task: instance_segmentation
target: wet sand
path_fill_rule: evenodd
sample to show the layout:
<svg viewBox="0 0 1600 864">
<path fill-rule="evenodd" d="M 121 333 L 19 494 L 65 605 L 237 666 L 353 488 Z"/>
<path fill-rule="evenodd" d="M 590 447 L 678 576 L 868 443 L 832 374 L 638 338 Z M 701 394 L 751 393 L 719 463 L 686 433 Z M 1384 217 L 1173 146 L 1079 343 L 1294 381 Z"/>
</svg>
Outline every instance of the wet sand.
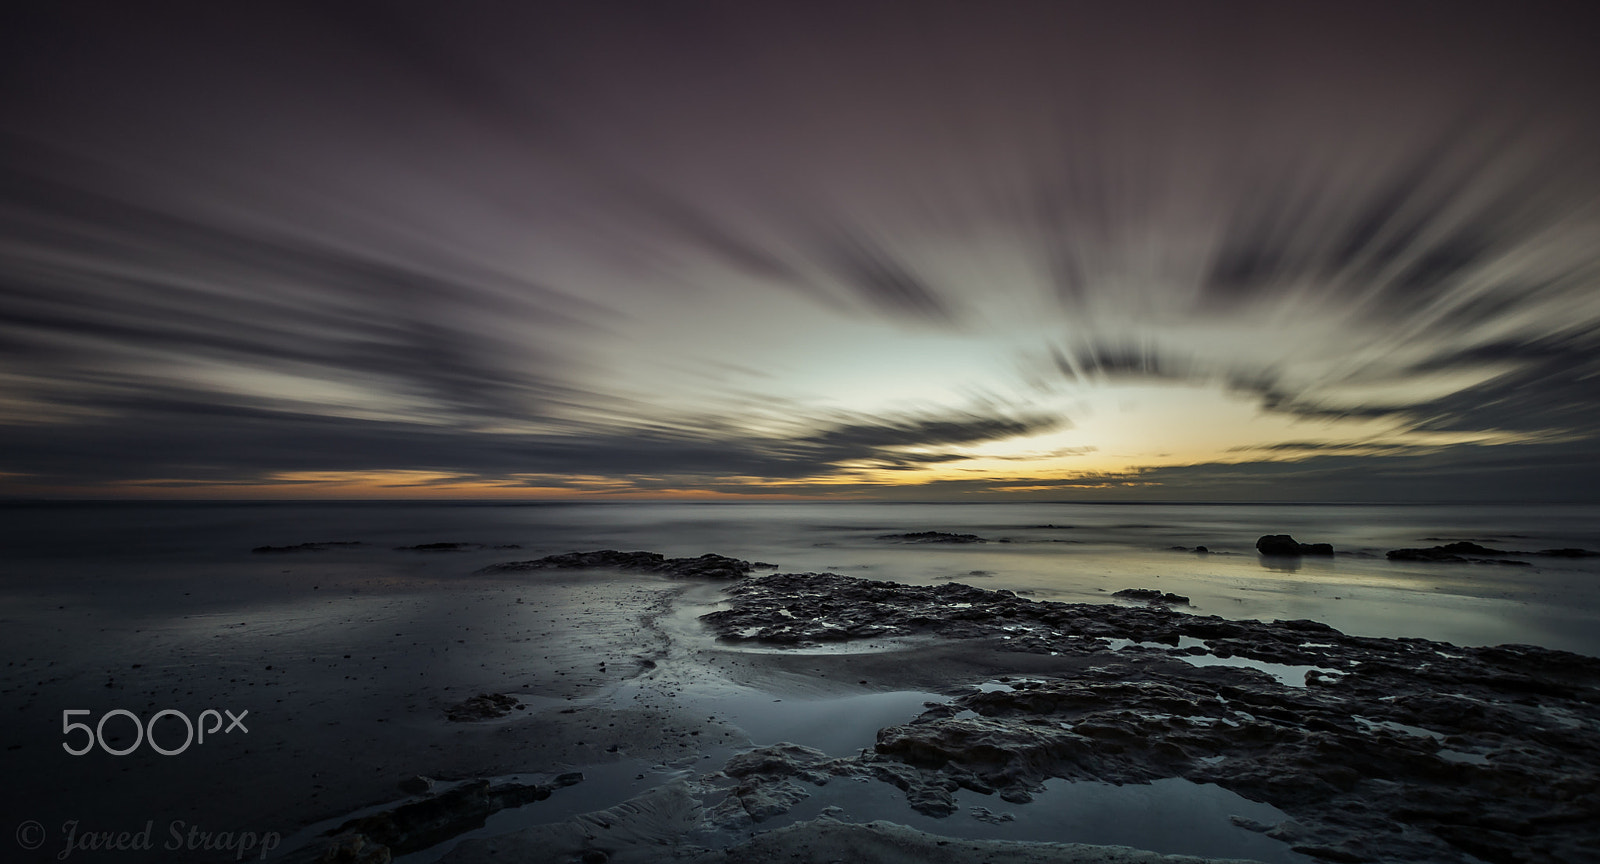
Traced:
<svg viewBox="0 0 1600 864">
<path fill-rule="evenodd" d="M 4 614 L 13 651 L 4 670 L 6 768 L 19 782 L 6 785 L 4 812 L 46 825 L 50 840 L 34 854 L 60 853 L 67 820 L 98 831 L 136 831 L 154 819 L 157 840 L 174 821 L 218 831 L 293 834 L 304 826 L 405 796 L 398 784 L 415 776 L 458 779 L 613 761 L 622 750 L 660 762 L 696 753 L 698 739 L 732 734 L 699 716 L 689 717 L 657 692 L 599 701 L 637 679 L 666 649 L 666 639 L 652 623 L 688 585 L 657 578 L 600 573 L 544 574 L 536 581 L 467 575 L 449 579 L 376 577 L 334 566 L 311 578 L 297 561 L 293 579 L 275 593 L 265 572 L 254 585 L 230 585 L 237 597 L 222 597 L 203 571 L 118 593 L 113 582 L 95 586 L 94 595 L 53 586 L 12 604 Z M 120 758 L 97 749 L 76 758 L 63 752 L 62 710 L 88 709 L 90 723 L 119 708 L 146 719 L 169 707 L 196 719 L 207 708 L 245 712 L 242 728 L 169 757 L 153 752 L 147 743 Z M 446 720 L 448 707 L 481 692 L 513 694 L 525 704 L 504 721 L 459 723 Z M 133 722 L 116 715 L 103 726 L 111 748 L 134 744 Z M 183 743 L 184 724 L 168 718 L 155 733 L 168 750 Z M 140 860 L 129 850 L 117 860 Z"/>
</svg>

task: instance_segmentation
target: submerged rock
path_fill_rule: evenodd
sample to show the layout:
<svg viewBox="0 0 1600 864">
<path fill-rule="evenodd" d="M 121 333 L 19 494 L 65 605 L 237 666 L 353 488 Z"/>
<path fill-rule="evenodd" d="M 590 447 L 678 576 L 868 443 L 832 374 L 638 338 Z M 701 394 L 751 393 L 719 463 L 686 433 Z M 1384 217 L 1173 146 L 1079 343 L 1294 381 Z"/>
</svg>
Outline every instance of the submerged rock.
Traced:
<svg viewBox="0 0 1600 864">
<path fill-rule="evenodd" d="M 510 550 L 521 549 L 520 545 L 514 544 L 506 544 L 490 546 L 481 543 L 463 542 L 434 542 L 422 544 L 396 547 L 396 551 L 441 552 L 470 551 L 484 549 Z"/>
<path fill-rule="evenodd" d="M 1548 549 L 1530 553 L 1533 555 L 1549 557 L 1578 558 L 1600 557 L 1600 552 L 1577 548 L 1561 548 L 1559 549 Z"/>
<path fill-rule="evenodd" d="M 326 542 L 309 542 L 292 545 L 280 546 L 267 545 L 255 547 L 250 551 L 255 554 L 278 554 L 325 551 L 336 548 L 356 547 L 366 545 L 358 541 L 330 541 Z"/>
<path fill-rule="evenodd" d="M 930 543 L 954 543 L 961 544 L 990 542 L 984 538 L 971 534 L 960 534 L 936 531 L 919 532 L 878 535 L 877 540 L 893 540 L 905 542 Z"/>
<path fill-rule="evenodd" d="M 1479 560 L 1466 556 L 1498 556 L 1523 554 L 1518 552 L 1489 548 L 1470 541 L 1461 541 L 1427 548 L 1403 548 L 1386 552 L 1386 557 L 1391 560 L 1446 562 L 1465 562 Z"/>
<path fill-rule="evenodd" d="M 1154 604 L 1173 605 L 1189 605 L 1190 601 L 1188 597 L 1171 593 L 1165 593 L 1155 589 L 1123 589 L 1113 593 L 1111 596 Z"/>
<path fill-rule="evenodd" d="M 1256 548 L 1260 554 L 1270 556 L 1330 556 L 1334 554 L 1334 550 L 1330 543 L 1300 543 L 1290 535 L 1282 535 L 1265 535 L 1256 540 Z"/>
<path fill-rule="evenodd" d="M 1519 553 L 1486 547 L 1473 542 L 1461 541 L 1427 548 L 1411 548 L 1392 550 L 1386 553 L 1387 558 L 1401 560 L 1432 560 L 1453 561 L 1466 560 L 1465 555 L 1481 555 L 1498 556 Z"/>
<path fill-rule="evenodd" d="M 702 861 L 695 853 L 704 851 L 684 841 L 687 835 L 702 828 L 700 802 L 687 782 L 678 779 L 603 810 L 579 814 L 563 821 L 539 824 L 508 833 L 462 841 L 443 860 L 456 864 L 500 864 L 504 862 L 560 862 L 611 862 L 615 864 L 651 864 L 670 861 Z M 709 860 L 725 861 L 720 855 Z"/>
<path fill-rule="evenodd" d="M 1547 549 L 1534 552 L 1527 552 L 1490 548 L 1471 541 L 1458 541 L 1426 548 L 1405 548 L 1387 551 L 1386 557 L 1393 560 L 1463 563 L 1492 563 L 1525 566 L 1528 562 L 1489 556 L 1528 556 L 1574 558 L 1598 557 L 1600 553 L 1578 548 Z"/>
<path fill-rule="evenodd" d="M 602 551 L 564 553 L 527 561 L 508 562 L 492 565 L 479 572 L 496 573 L 549 570 L 614 569 L 629 572 L 646 572 L 686 578 L 731 579 L 743 578 L 756 569 L 774 569 L 776 565 L 760 562 L 752 562 L 710 553 L 692 558 L 667 558 L 659 553 L 641 551 L 627 552 L 600 550 Z"/>
<path fill-rule="evenodd" d="M 493 785 L 487 780 L 472 780 L 442 792 L 386 810 L 347 821 L 323 835 L 331 839 L 321 846 L 319 861 L 353 861 L 387 862 L 393 857 L 415 852 L 484 825 L 488 816 L 503 809 L 517 807 L 549 798 L 555 789 L 582 781 L 582 775 L 563 775 L 550 784 L 505 783 Z"/>
</svg>

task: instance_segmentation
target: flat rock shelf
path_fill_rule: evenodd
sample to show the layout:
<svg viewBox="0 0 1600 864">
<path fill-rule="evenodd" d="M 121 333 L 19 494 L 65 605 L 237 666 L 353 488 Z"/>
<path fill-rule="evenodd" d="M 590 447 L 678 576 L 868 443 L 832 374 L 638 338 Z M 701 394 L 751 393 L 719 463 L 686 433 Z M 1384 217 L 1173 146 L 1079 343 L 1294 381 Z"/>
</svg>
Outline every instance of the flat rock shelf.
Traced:
<svg viewBox="0 0 1600 864">
<path fill-rule="evenodd" d="M 957 791 L 967 789 L 1021 804 L 1031 799 L 1049 778 L 1137 783 L 1175 777 L 1218 786 L 1291 815 L 1282 823 L 1244 825 L 1289 843 L 1296 852 L 1328 861 L 1458 862 L 1468 855 L 1490 862 L 1584 861 L 1600 848 L 1600 659 L 1528 646 L 1465 647 L 1419 639 L 1357 638 L 1311 620 L 1261 622 L 1184 614 L 1167 608 L 1042 602 L 959 584 L 918 587 L 825 574 L 782 574 L 739 582 L 727 589 L 731 604 L 702 618 L 725 642 L 794 646 L 923 635 L 1031 657 L 1027 674 L 968 691 L 904 724 L 881 729 L 872 752 L 832 761 L 775 752 L 760 767 L 729 765 L 758 808 L 772 797 L 761 780 L 791 784 L 797 773 L 874 776 L 903 790 L 912 808 L 933 816 L 955 812 Z M 1204 664 L 1219 657 L 1306 668 L 1303 686 L 1248 667 Z"/>
</svg>

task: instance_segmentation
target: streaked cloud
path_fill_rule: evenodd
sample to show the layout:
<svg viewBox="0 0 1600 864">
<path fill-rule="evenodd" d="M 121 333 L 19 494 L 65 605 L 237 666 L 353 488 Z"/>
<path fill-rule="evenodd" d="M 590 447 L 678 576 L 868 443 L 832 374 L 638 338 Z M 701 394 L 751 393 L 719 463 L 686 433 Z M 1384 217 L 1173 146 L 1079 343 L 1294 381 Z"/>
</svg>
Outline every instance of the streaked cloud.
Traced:
<svg viewBox="0 0 1600 864">
<path fill-rule="evenodd" d="M 45 3 L 7 12 L 0 54 L 0 494 L 306 489 L 319 494 L 739 495 L 1280 497 L 1284 483 L 1299 496 L 1569 496 L 1584 488 L 1600 412 L 1600 62 L 1565 6 L 1528 10 L 1362 6 L 1023 3 L 935 8 L 921 3 L 693 4 L 432 6 L 339 2 L 310 4 L 170 4 L 83 12 Z"/>
</svg>

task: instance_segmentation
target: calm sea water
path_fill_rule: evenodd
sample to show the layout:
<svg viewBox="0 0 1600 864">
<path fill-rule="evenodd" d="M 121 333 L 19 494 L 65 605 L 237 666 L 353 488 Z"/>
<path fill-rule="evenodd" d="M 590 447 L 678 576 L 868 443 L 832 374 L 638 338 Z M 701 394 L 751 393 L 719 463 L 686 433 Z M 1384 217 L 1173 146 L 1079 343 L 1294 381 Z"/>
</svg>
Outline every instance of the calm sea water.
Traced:
<svg viewBox="0 0 1600 864">
<path fill-rule="evenodd" d="M 294 555 L 295 565 L 449 579 L 493 562 L 587 549 L 653 550 L 674 556 L 712 552 L 774 563 L 784 571 L 823 571 L 920 584 L 956 580 L 1045 599 L 1104 602 L 1110 592 L 1129 587 L 1157 588 L 1190 596 L 1196 613 L 1238 618 L 1313 618 L 1361 635 L 1419 636 L 1465 644 L 1529 643 L 1600 656 L 1600 559 L 1529 559 L 1531 566 L 1390 562 L 1382 554 L 1389 549 L 1467 539 L 1504 549 L 1600 548 L 1600 506 L 1381 506 L 806 503 L 708 504 L 272 503 L 65 503 L 0 505 L 0 592 L 66 590 L 92 594 L 98 586 L 202 571 L 223 582 L 284 562 L 285 556 L 251 555 L 251 547 L 322 541 L 358 542 L 362 545 Z M 1289 563 L 1258 557 L 1253 541 L 1265 533 L 1290 533 L 1303 542 L 1332 542 L 1339 556 Z M 885 534 L 931 530 L 975 534 L 992 542 L 968 544 L 917 544 L 878 539 Z M 485 548 L 456 553 L 407 553 L 394 547 L 446 541 L 522 547 L 518 550 Z M 1203 545 L 1211 554 L 1175 550 Z"/>
</svg>

